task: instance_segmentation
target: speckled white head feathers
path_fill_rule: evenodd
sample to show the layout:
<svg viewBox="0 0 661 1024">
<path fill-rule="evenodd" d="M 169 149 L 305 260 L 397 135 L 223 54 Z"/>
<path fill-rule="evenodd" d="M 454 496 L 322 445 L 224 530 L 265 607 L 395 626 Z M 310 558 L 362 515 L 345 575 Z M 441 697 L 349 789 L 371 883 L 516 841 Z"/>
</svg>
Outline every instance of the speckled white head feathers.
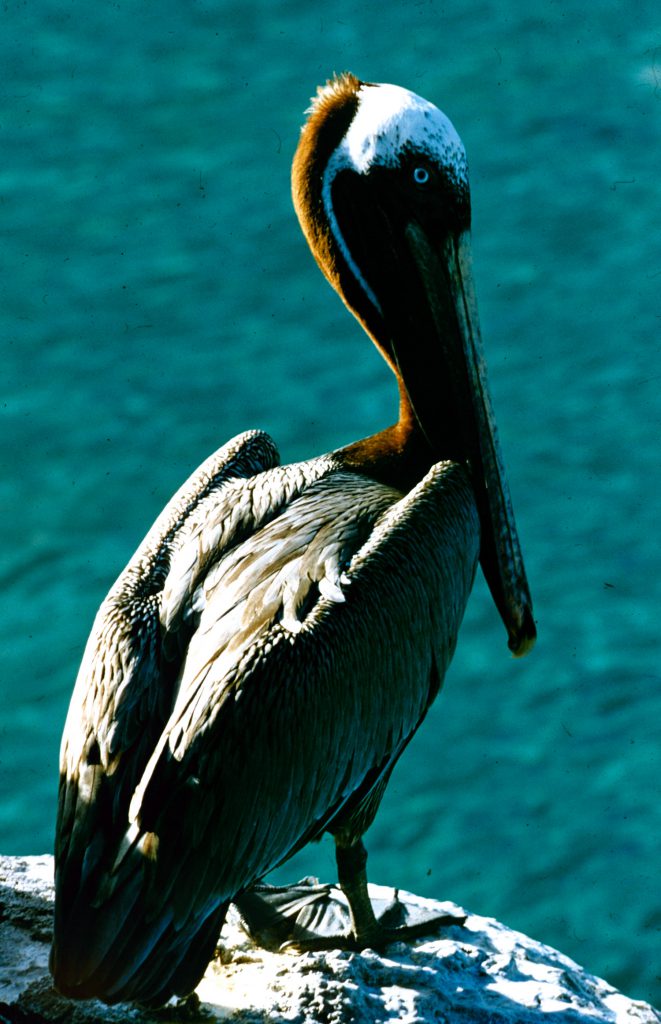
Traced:
<svg viewBox="0 0 661 1024">
<path fill-rule="evenodd" d="M 398 85 L 365 83 L 348 72 L 332 79 L 317 91 L 303 128 L 292 166 L 292 195 L 301 226 L 321 270 L 365 326 L 370 315 L 362 300 L 367 297 L 370 307 L 380 315 L 383 308 L 369 279 L 377 270 L 374 252 L 367 263 L 365 251 L 377 246 L 387 208 L 401 208 L 430 222 L 429 204 L 422 209 L 422 193 L 434 198 L 437 219 L 454 220 L 453 231 L 459 233 L 470 226 L 470 206 L 467 161 L 463 144 L 449 119 L 433 103 Z M 384 174 L 391 179 L 386 186 Z"/>
<path fill-rule="evenodd" d="M 358 102 L 356 112 L 338 149 L 333 162 L 342 167 L 350 167 L 362 174 L 374 166 L 396 166 L 407 149 L 425 156 L 442 167 L 459 184 L 468 184 L 467 158 L 461 139 L 447 116 L 431 103 L 408 89 L 391 84 L 361 84 L 357 94 Z"/>
</svg>

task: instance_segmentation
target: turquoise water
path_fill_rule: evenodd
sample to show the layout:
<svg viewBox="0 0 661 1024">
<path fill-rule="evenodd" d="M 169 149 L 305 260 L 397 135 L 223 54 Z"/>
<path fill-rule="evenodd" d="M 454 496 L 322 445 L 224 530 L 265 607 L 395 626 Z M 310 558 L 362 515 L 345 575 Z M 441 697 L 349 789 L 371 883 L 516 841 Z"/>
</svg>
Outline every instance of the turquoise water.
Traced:
<svg viewBox="0 0 661 1024">
<path fill-rule="evenodd" d="M 383 426 L 394 417 L 395 396 L 389 373 L 318 274 L 297 228 L 288 194 L 289 165 L 308 96 L 334 69 L 409 86 L 443 106 L 461 132 L 471 158 L 476 276 L 494 397 L 539 623 L 539 647 L 522 663 L 509 658 L 500 624 L 481 582 L 474 593 L 445 691 L 396 772 L 368 840 L 372 879 L 464 903 L 558 947 L 633 995 L 661 1003 L 659 845 L 661 548 L 658 541 L 661 337 L 661 25 L 657 4 L 550 2 L 421 2 L 127 3 L 33 2 L 3 4 L 0 38 L 0 303 L 2 359 L 2 576 L 0 720 L 0 853 L 38 853 L 51 848 L 59 737 L 73 679 L 95 608 L 154 517 L 185 476 L 218 444 L 248 426 L 271 431 L 287 461 L 329 450 Z M 334 874 L 331 846 L 306 851 L 280 875 Z"/>
</svg>

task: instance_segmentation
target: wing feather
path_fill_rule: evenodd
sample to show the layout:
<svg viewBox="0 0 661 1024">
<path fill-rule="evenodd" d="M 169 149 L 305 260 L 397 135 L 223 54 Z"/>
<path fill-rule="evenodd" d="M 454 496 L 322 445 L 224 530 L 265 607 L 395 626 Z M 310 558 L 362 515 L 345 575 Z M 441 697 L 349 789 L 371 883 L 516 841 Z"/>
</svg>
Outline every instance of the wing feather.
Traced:
<svg viewBox="0 0 661 1024">
<path fill-rule="evenodd" d="M 62 740 L 58 817 L 56 835 L 57 914 L 60 921 L 74 905 L 81 890 L 88 892 L 98 881 L 99 869 L 117 854 L 115 838 L 124 836 L 130 799 L 170 713 L 177 670 L 162 657 L 162 633 L 159 617 L 162 589 L 179 538 L 189 519 L 207 502 L 222 504 L 223 490 L 235 480 L 253 476 L 278 465 L 278 453 L 273 441 L 264 432 L 250 431 L 236 437 L 205 461 L 169 502 L 110 591 L 97 614 L 76 681 Z"/>
</svg>

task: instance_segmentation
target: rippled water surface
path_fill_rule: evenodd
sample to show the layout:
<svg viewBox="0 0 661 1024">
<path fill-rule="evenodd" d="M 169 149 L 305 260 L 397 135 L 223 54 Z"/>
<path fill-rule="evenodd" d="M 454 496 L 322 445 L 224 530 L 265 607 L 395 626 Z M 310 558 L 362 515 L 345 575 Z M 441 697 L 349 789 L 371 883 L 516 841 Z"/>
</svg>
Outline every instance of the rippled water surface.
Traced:
<svg viewBox="0 0 661 1024">
<path fill-rule="evenodd" d="M 7 2 L 0 37 L 0 194 L 2 449 L 0 851 L 33 854 L 51 849 L 59 738 L 73 680 L 96 606 L 156 514 L 189 472 L 221 442 L 250 425 L 271 431 L 288 462 L 336 447 L 389 423 L 397 400 L 389 373 L 313 266 L 289 205 L 288 169 L 309 94 L 333 71 L 349 68 L 365 79 L 405 84 L 443 106 L 463 136 L 471 159 L 476 274 L 492 387 L 539 623 L 540 642 L 531 658 L 514 663 L 483 584 L 474 593 L 444 692 L 397 769 L 368 842 L 373 880 L 454 899 L 555 945 L 631 994 L 661 1003 L 658 957 L 661 922 L 659 777 L 661 564 L 659 492 L 661 281 L 661 24 L 656 3 L 586 5 L 577 1 L 471 2 L 205 3 Z M 324 841 L 279 873 L 334 875 L 332 848 Z"/>
</svg>

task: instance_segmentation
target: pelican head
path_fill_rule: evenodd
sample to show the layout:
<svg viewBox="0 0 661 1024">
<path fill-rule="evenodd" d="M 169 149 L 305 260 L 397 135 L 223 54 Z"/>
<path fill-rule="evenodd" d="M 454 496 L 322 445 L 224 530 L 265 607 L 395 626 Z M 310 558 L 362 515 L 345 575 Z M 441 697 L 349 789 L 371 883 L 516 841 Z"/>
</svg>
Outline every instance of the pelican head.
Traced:
<svg viewBox="0 0 661 1024">
<path fill-rule="evenodd" d="M 481 523 L 481 565 L 508 634 L 509 647 L 517 655 L 525 654 L 534 644 L 536 628 L 487 385 L 471 265 L 470 225 L 471 217 L 467 159 L 461 140 L 449 119 L 430 102 L 400 86 L 366 83 L 346 73 L 320 89 L 312 104 L 293 162 L 292 183 L 294 203 L 304 234 L 323 273 L 372 338 L 397 377 L 400 394 L 400 419 L 396 429 L 402 452 L 425 449 L 427 464 L 448 459 L 466 464 L 471 474 Z"/>
</svg>

